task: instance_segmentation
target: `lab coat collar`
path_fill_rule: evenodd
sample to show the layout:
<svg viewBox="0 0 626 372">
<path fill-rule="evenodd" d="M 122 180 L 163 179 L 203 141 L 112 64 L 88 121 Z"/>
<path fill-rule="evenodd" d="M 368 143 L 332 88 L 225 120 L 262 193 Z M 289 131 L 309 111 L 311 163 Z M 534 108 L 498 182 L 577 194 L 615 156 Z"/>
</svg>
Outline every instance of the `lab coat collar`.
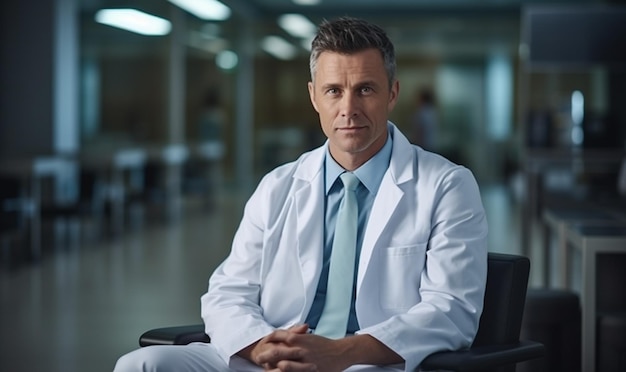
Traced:
<svg viewBox="0 0 626 372">
<path fill-rule="evenodd" d="M 417 177 L 416 171 L 417 167 L 415 163 L 414 148 L 407 139 L 397 128 L 392 122 L 388 122 L 389 131 L 392 137 L 393 141 L 392 155 L 389 167 L 389 171 L 392 178 L 396 184 L 401 184 L 411 180 Z"/>
<path fill-rule="evenodd" d="M 411 146 L 408 140 L 397 128 L 390 120 L 388 123 L 388 130 L 393 140 L 393 144 L 391 160 L 389 167 L 390 174 L 396 184 L 400 184 L 409 181 L 415 177 L 414 171 L 416 168 L 414 165 L 414 159 Z M 323 171 L 324 161 L 328 145 L 328 139 L 324 144 L 308 153 L 294 174 L 295 178 L 310 182 Z"/>
</svg>

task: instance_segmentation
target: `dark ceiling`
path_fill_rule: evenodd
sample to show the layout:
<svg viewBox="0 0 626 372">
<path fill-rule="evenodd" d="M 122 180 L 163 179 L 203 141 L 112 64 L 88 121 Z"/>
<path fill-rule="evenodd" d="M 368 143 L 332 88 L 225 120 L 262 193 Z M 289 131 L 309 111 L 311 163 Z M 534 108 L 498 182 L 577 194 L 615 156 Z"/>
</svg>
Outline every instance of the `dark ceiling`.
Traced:
<svg viewBox="0 0 626 372">
<path fill-rule="evenodd" d="M 361 17 L 377 23 L 386 29 L 396 46 L 398 56 L 437 58 L 458 57 L 470 58 L 482 56 L 493 48 L 506 48 L 515 53 L 519 43 L 520 25 L 520 15 L 524 7 L 540 4 L 573 4 L 600 3 L 593 0 L 554 0 L 550 1 L 530 0 L 322 0 L 318 6 L 297 6 L 292 0 L 220 0 L 233 9 L 233 16 L 227 21 L 214 23 L 213 27 L 219 29 L 220 36 L 230 43 L 238 38 L 237 33 L 243 22 L 255 24 L 254 36 L 259 39 L 271 33 L 290 38 L 276 24 L 277 16 L 287 13 L 301 13 L 315 23 L 325 19 L 346 15 Z M 172 6 L 165 0 L 81 0 L 82 23 L 88 39 L 103 46 L 114 45 L 119 50 L 125 44 L 132 43 L 134 49 L 140 37 L 134 37 L 123 31 L 112 30 L 105 26 L 97 25 L 92 21 L 94 12 L 103 7 L 135 7 L 168 18 Z M 201 30 L 207 23 L 187 14 L 187 24 L 191 32 Z M 304 48 L 300 53 L 307 54 Z"/>
</svg>

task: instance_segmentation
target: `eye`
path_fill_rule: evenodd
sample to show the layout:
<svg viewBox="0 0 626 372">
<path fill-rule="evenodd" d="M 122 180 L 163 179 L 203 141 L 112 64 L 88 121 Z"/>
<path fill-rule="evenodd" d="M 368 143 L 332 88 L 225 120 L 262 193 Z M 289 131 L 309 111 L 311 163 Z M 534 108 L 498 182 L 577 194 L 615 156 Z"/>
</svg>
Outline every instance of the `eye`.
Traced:
<svg viewBox="0 0 626 372">
<path fill-rule="evenodd" d="M 360 93 L 363 95 L 368 95 L 372 93 L 373 93 L 373 89 L 371 87 L 367 86 L 360 88 Z"/>
<path fill-rule="evenodd" d="M 327 88 L 326 94 L 331 95 L 337 95 L 339 92 L 340 91 L 336 88 L 329 88 L 328 90 Z"/>
</svg>

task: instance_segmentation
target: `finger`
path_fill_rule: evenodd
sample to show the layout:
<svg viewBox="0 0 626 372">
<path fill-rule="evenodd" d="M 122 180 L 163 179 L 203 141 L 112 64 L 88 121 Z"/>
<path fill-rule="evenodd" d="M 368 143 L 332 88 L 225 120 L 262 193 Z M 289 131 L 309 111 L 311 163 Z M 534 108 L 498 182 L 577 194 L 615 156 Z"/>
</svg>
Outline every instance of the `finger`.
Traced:
<svg viewBox="0 0 626 372">
<path fill-rule="evenodd" d="M 278 370 L 276 365 L 272 365 L 268 363 L 265 363 L 260 366 L 262 366 L 264 371 L 276 371 Z"/>
<path fill-rule="evenodd" d="M 289 336 L 290 335 L 294 334 L 295 333 L 288 330 L 277 330 L 266 336 L 265 340 L 268 342 L 285 342 Z"/>
<path fill-rule="evenodd" d="M 289 360 L 280 361 L 277 365 L 277 368 L 282 372 L 313 372 L 317 371 L 317 367 L 313 364 L 309 363 L 305 363 L 294 361 Z"/>
<path fill-rule="evenodd" d="M 274 365 L 283 360 L 297 360 L 302 358 L 302 349 L 288 346 L 283 344 L 276 344 L 261 352 L 257 356 L 256 363 L 260 365 L 267 364 Z"/>
</svg>

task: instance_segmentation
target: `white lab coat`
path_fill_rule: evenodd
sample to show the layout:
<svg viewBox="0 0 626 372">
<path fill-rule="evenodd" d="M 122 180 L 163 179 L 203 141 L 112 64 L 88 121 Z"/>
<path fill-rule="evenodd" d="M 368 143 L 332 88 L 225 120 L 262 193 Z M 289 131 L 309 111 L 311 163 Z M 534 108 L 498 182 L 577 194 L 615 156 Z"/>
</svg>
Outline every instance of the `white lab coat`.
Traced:
<svg viewBox="0 0 626 372">
<path fill-rule="evenodd" d="M 391 160 L 373 205 L 365 233 L 358 267 L 356 311 L 361 333 L 372 335 L 405 359 L 405 371 L 414 370 L 424 358 L 435 351 L 459 349 L 470 345 L 475 335 L 482 310 L 487 264 L 487 223 L 476 182 L 470 171 L 409 143 L 391 122 L 389 126 L 393 141 Z M 207 333 L 225 361 L 242 349 L 276 329 L 304 323 L 314 298 L 322 268 L 324 209 L 324 165 L 325 144 L 290 163 L 277 168 L 264 177 L 246 205 L 243 218 L 234 238 L 231 255 L 217 268 L 210 280 L 208 292 L 202 297 L 202 313 Z"/>
</svg>

